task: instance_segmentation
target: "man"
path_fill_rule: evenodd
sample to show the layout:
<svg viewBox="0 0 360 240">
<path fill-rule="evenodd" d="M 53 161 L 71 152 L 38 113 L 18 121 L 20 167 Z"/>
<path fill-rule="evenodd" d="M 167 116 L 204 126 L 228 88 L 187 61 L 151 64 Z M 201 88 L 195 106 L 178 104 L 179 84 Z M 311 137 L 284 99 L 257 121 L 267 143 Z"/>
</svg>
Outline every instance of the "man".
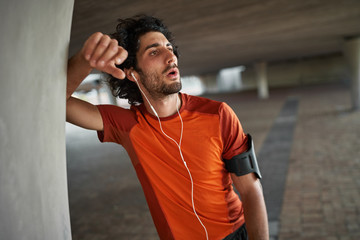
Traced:
<svg viewBox="0 0 360 240">
<path fill-rule="evenodd" d="M 112 38 L 101 33 L 95 33 L 86 41 L 81 51 L 71 58 L 68 65 L 67 104 L 67 121 L 85 128 L 97 130 L 100 141 L 120 143 L 128 152 L 144 191 L 156 228 L 161 239 L 247 239 L 247 231 L 250 239 L 268 239 L 267 215 L 260 183 L 258 170 L 244 170 L 239 157 L 249 153 L 250 136 L 245 135 L 238 119 L 229 106 L 223 103 L 180 93 L 181 87 L 177 48 L 173 44 L 172 35 L 159 19 L 146 16 L 139 16 L 129 19 L 121 20 Z M 110 85 L 117 96 L 128 99 L 132 109 L 124 109 L 117 106 L 105 105 L 96 106 L 72 97 L 72 93 L 93 68 L 110 74 Z M 230 163 L 238 161 L 240 168 L 226 167 Z M 241 201 L 231 186 L 233 182 L 240 194 Z"/>
</svg>

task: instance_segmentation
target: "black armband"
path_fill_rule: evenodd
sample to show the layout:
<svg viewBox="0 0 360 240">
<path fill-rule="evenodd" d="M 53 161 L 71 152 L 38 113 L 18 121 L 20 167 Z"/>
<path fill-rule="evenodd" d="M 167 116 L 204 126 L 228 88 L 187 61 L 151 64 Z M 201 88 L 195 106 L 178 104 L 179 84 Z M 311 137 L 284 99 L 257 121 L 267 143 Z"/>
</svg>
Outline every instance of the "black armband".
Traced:
<svg viewBox="0 0 360 240">
<path fill-rule="evenodd" d="M 258 165 L 253 144 L 253 142 L 252 138 L 250 134 L 247 134 L 248 140 L 248 150 L 245 152 L 239 155 L 237 155 L 230 159 L 231 160 L 224 159 L 225 164 L 225 168 L 226 168 L 228 172 L 234 173 L 238 176 L 247 175 L 245 174 L 251 173 L 255 173 L 256 177 L 260 179 L 262 178 Z"/>
</svg>

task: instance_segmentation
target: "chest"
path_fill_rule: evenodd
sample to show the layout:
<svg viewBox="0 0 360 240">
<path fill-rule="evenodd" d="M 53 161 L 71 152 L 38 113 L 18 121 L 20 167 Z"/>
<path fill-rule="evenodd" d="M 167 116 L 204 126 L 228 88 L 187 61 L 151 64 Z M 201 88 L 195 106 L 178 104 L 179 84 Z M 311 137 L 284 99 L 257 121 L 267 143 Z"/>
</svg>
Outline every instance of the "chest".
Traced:
<svg viewBox="0 0 360 240">
<path fill-rule="evenodd" d="M 182 175 L 187 175 L 186 169 L 183 162 L 184 160 L 193 174 L 206 181 L 207 176 L 214 176 L 220 174 L 223 170 L 223 163 L 221 158 L 223 147 L 220 130 L 218 117 L 214 115 L 196 116 L 185 116 L 181 120 L 177 118 L 161 122 L 161 128 L 159 122 L 153 119 L 140 119 L 139 124 L 130 134 L 132 143 L 139 159 L 139 163 L 151 169 L 155 168 L 159 169 L 163 169 L 167 171 L 173 171 Z"/>
</svg>

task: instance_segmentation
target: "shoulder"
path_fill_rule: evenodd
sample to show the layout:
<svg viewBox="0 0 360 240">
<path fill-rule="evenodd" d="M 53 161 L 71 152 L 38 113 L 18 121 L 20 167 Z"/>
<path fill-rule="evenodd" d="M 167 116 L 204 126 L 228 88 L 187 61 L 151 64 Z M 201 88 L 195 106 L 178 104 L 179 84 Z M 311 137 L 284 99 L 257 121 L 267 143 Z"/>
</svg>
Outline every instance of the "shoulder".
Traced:
<svg viewBox="0 0 360 240">
<path fill-rule="evenodd" d="M 183 93 L 183 98 L 185 102 L 185 108 L 188 112 L 189 111 L 212 114 L 218 114 L 225 103 L 213 100 L 203 97 L 195 96 L 184 94 Z"/>
<path fill-rule="evenodd" d="M 230 116 L 234 116 L 235 114 L 234 112 L 228 104 L 224 102 L 218 101 L 217 101 L 203 97 L 195 96 L 184 94 L 183 93 L 184 100 L 186 104 L 185 109 L 189 111 L 197 112 L 201 113 L 216 114 L 221 116 L 225 115 Z"/>
<path fill-rule="evenodd" d="M 131 115 L 135 114 L 133 107 L 131 109 L 127 109 L 119 106 L 108 104 L 110 105 L 97 105 L 97 109 L 98 108 L 100 112 L 106 112 L 108 114 L 112 114 L 116 115 L 119 114 L 123 115 L 124 114 Z"/>
<path fill-rule="evenodd" d="M 136 121 L 136 110 L 133 106 L 129 109 L 114 105 L 97 105 L 97 107 L 102 117 L 105 122 L 110 122 L 120 124 L 121 122 L 130 123 L 131 123 L 132 126 Z"/>
</svg>

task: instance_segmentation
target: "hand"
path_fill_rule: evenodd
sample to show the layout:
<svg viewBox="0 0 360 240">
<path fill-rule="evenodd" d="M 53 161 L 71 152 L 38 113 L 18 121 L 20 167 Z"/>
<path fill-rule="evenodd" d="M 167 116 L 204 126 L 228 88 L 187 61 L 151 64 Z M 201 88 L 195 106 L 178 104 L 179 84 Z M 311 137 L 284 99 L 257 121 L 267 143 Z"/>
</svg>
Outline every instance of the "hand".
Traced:
<svg viewBox="0 0 360 240">
<path fill-rule="evenodd" d="M 91 35 L 86 41 L 81 51 L 81 53 L 92 68 L 95 68 L 100 71 L 105 72 L 112 75 L 112 76 L 120 79 L 124 79 L 126 75 L 123 71 L 115 66 L 115 64 L 118 65 L 125 61 L 129 53 L 126 50 L 119 46 L 117 40 L 111 38 L 107 35 L 98 32 Z"/>
</svg>

